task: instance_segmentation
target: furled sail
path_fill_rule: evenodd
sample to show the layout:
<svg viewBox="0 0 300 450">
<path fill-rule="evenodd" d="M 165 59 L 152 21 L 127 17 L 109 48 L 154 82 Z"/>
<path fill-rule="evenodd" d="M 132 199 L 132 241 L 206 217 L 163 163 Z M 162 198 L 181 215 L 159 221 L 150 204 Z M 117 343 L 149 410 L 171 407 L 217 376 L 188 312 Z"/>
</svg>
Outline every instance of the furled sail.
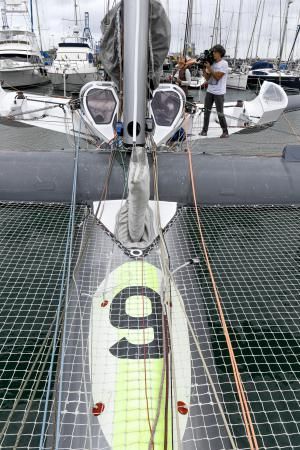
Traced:
<svg viewBox="0 0 300 450">
<path fill-rule="evenodd" d="M 164 61 L 168 54 L 171 38 L 171 25 L 166 13 L 161 3 L 156 0 L 150 0 L 150 22 L 149 45 L 149 77 L 153 89 L 157 88 L 159 84 L 160 72 Z M 122 2 L 107 13 L 101 24 L 101 29 L 103 36 L 101 47 L 101 55 L 102 63 L 106 72 L 119 87 L 120 81 L 120 66 L 122 69 L 122 50 L 122 22 L 123 6 Z"/>
</svg>

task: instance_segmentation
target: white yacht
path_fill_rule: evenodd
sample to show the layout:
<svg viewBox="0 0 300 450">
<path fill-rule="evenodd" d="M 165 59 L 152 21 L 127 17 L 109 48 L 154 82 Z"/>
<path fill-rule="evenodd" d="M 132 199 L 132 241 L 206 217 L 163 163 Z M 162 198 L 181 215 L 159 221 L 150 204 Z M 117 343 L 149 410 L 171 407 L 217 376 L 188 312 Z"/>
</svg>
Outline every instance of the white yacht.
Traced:
<svg viewBox="0 0 300 450">
<path fill-rule="evenodd" d="M 87 39 L 79 36 L 78 18 L 77 13 L 78 4 L 76 0 L 74 0 L 75 16 L 75 24 L 73 32 L 73 35 L 65 38 L 59 43 L 56 57 L 51 67 L 48 68 L 48 74 L 49 78 L 56 89 L 67 91 L 78 90 L 85 84 L 91 81 L 95 81 L 99 79 L 99 74 L 94 62 L 93 53 Z"/>
<path fill-rule="evenodd" d="M 227 88 L 242 90 L 246 90 L 247 89 L 248 77 L 248 72 L 243 71 L 239 70 L 230 69 L 228 74 L 227 81 Z"/>
<path fill-rule="evenodd" d="M 43 84 L 49 82 L 46 73 L 35 33 L 26 29 L 11 28 L 8 26 L 7 15 L 11 13 L 13 22 L 14 17 L 21 14 L 28 19 L 29 15 L 26 1 L 15 1 L 12 6 L 12 3 L 5 2 L 2 10 L 3 30 L 0 31 L 0 80 L 4 87 L 13 88 L 23 87 Z"/>
</svg>

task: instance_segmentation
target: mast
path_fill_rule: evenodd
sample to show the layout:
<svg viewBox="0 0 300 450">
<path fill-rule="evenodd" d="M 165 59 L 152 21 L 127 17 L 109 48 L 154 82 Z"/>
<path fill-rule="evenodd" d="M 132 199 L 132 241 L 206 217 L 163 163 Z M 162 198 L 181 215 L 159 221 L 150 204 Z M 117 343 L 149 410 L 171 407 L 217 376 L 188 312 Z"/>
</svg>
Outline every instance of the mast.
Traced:
<svg viewBox="0 0 300 450">
<path fill-rule="evenodd" d="M 219 35 L 219 43 L 223 42 L 222 41 L 222 34 L 221 17 L 221 0 L 219 0 L 219 6 L 218 19 Z"/>
<path fill-rule="evenodd" d="M 146 135 L 145 124 L 147 96 L 148 54 L 149 24 L 149 0 L 124 0 L 124 69 L 123 83 L 124 101 L 123 113 L 124 121 L 124 144 L 132 149 L 128 180 L 128 197 L 126 206 L 128 217 L 128 233 L 131 243 L 139 243 L 144 236 L 150 193 L 150 175 L 147 154 L 145 147 Z"/>
<path fill-rule="evenodd" d="M 124 141 L 126 145 L 134 146 L 132 145 L 143 146 L 145 143 L 145 128 L 146 94 L 148 66 L 148 32 L 149 0 L 124 0 Z"/>
<path fill-rule="evenodd" d="M 286 7 L 284 19 L 284 23 L 281 41 L 281 43 L 278 61 L 278 67 L 279 67 L 282 60 L 282 58 L 284 47 L 285 40 L 287 31 L 288 19 L 289 8 L 291 4 L 292 4 L 294 0 L 287 0 L 286 5 Z"/>
<path fill-rule="evenodd" d="M 257 22 L 261 6 L 262 2 L 262 0 L 258 0 L 258 4 L 257 11 L 254 24 L 248 48 L 246 58 L 246 60 L 248 60 L 250 53 L 250 51 L 254 41 L 254 36 Z"/>
<path fill-rule="evenodd" d="M 78 25 L 78 4 L 77 0 L 74 0 L 74 15 L 75 27 L 79 26 Z"/>
<path fill-rule="evenodd" d="M 263 19 L 265 6 L 265 0 L 263 0 L 263 3 L 261 17 L 259 30 L 257 42 L 256 53 L 256 59 L 258 56 L 258 51 L 260 43 L 261 34 L 262 28 Z"/>
<path fill-rule="evenodd" d="M 238 22 L 236 38 L 235 49 L 234 56 L 234 60 L 233 64 L 234 68 L 236 66 L 236 62 L 237 56 L 238 48 L 240 33 L 240 27 L 241 17 L 243 5 L 243 0 L 240 0 L 239 9 Z"/>
<path fill-rule="evenodd" d="M 186 56 L 187 56 L 188 50 L 191 44 L 192 21 L 193 9 L 193 0 L 188 0 L 188 4 L 186 22 L 186 26 L 184 44 L 183 55 Z"/>
<path fill-rule="evenodd" d="M 270 34 L 268 44 L 267 54 L 267 58 L 269 58 L 269 53 L 272 40 L 273 25 L 274 15 L 272 15 L 271 21 Z"/>
<path fill-rule="evenodd" d="M 40 45 L 40 50 L 43 51 L 43 47 L 41 31 L 40 22 L 39 11 L 38 4 L 38 0 L 35 0 L 35 4 L 37 20 L 38 29 Z"/>
<path fill-rule="evenodd" d="M 211 47 L 213 47 L 213 45 L 215 45 L 217 37 L 217 33 L 219 32 L 216 32 L 218 16 L 219 6 L 219 0 L 217 0 L 215 12 L 214 23 L 213 27 L 213 31 L 211 43 Z M 216 34 L 216 38 L 215 40 L 215 36 Z"/>
<path fill-rule="evenodd" d="M 229 36 L 231 32 L 232 25 L 234 16 L 234 10 L 231 15 L 231 17 L 228 29 L 226 38 L 225 43 L 225 49 L 227 48 L 228 40 L 229 40 Z"/>
<path fill-rule="evenodd" d="M 295 47 L 298 36 L 300 32 L 300 24 L 297 25 L 296 33 L 292 47 L 289 55 L 287 63 L 289 64 L 292 60 L 293 56 L 293 54 Z M 299 24 L 300 19 L 300 15 L 299 14 L 298 22 Z"/>
<path fill-rule="evenodd" d="M 34 32 L 34 26 L 33 11 L 33 2 L 34 1 L 30 0 L 30 12 L 31 28 L 31 32 Z"/>
</svg>

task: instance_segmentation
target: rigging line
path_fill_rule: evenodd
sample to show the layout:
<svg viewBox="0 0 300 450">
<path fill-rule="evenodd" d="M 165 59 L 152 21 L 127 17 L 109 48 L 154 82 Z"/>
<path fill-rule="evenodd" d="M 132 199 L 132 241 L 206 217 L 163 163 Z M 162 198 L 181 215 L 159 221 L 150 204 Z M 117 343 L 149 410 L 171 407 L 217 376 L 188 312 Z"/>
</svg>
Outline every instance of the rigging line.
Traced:
<svg viewBox="0 0 300 450">
<path fill-rule="evenodd" d="M 171 305 L 172 298 L 171 297 L 171 287 L 170 278 L 167 274 L 169 273 L 170 258 L 162 230 L 159 206 L 158 174 L 157 156 L 156 151 L 157 147 L 154 141 L 152 143 L 153 166 L 154 189 L 156 204 L 156 212 L 157 228 L 160 239 L 160 255 L 159 257 L 163 275 L 167 282 L 162 283 L 164 304 L 167 320 L 170 344 L 171 365 L 170 372 L 166 372 L 167 379 L 167 383 L 171 375 L 171 395 L 172 427 L 173 429 L 173 423 L 174 417 L 173 413 L 174 403 L 177 405 L 176 391 L 177 393 L 175 366 L 173 354 L 173 340 Z M 178 415 L 176 414 L 176 420 L 177 442 L 179 450 L 181 447 L 181 439 Z M 165 441 L 164 446 L 167 450 L 168 442 L 168 429 L 166 426 L 165 431 Z M 166 287 L 169 283 L 169 297 L 166 301 Z M 169 389 L 166 385 L 166 396 Z M 169 399 L 167 396 L 166 398 L 167 402 Z M 175 389 L 172 389 L 173 385 Z M 173 433 L 172 438 L 173 440 Z"/>
<path fill-rule="evenodd" d="M 63 377 L 65 357 L 65 349 L 67 329 L 66 327 L 68 310 L 68 305 L 70 285 L 71 274 L 72 258 L 72 252 L 74 235 L 75 217 L 76 205 L 77 187 L 78 169 L 80 146 L 80 141 L 81 121 L 80 119 L 79 128 L 79 132 L 77 140 L 77 144 L 75 141 L 74 173 L 73 177 L 72 203 L 71 204 L 71 229 L 69 251 L 68 257 L 66 287 L 64 318 L 64 324 L 62 338 L 62 340 L 61 371 L 60 369 L 61 378 L 59 386 L 58 406 L 57 419 L 56 434 L 56 438 L 55 449 L 59 450 L 60 428 L 60 424 L 62 397 L 62 391 Z M 76 139 L 74 134 L 74 140 Z"/>
<path fill-rule="evenodd" d="M 67 267 L 69 252 L 71 255 L 72 249 L 70 246 L 71 240 L 71 236 L 73 232 L 72 226 L 74 226 L 74 222 L 72 219 L 73 214 L 73 210 L 72 203 L 70 209 L 70 214 L 67 232 L 66 246 L 63 264 L 61 285 L 57 310 L 55 328 L 53 340 L 55 342 L 57 342 L 60 326 L 60 315 L 63 308 L 64 295 L 66 278 L 67 271 Z M 53 345 L 49 370 L 48 371 L 48 381 L 45 402 L 42 421 L 42 426 L 39 444 L 39 450 L 44 450 L 44 442 L 46 427 L 48 408 L 50 397 L 52 377 L 53 373 L 56 349 L 55 345 Z M 74 166 L 73 181 L 72 202 L 75 195 L 76 181 L 75 177 L 76 171 L 76 166 L 78 161 L 75 157 Z"/>
<path fill-rule="evenodd" d="M 221 298 L 216 283 L 209 257 L 208 251 L 202 229 L 202 227 L 198 209 L 197 202 L 193 169 L 191 152 L 190 152 L 189 145 L 187 149 L 189 163 L 190 175 L 192 186 L 192 190 L 198 227 L 200 236 L 200 240 L 202 247 L 206 263 L 211 280 L 219 314 L 225 337 L 230 357 L 232 367 L 241 407 L 248 440 L 251 450 L 259 450 L 249 407 L 248 402 L 242 380 L 236 361 L 230 337 L 222 307 Z"/>
<path fill-rule="evenodd" d="M 163 301 L 162 302 L 163 296 L 161 294 L 162 316 L 163 342 L 163 364 L 159 390 L 158 401 L 156 412 L 156 416 L 153 423 L 148 449 L 154 448 L 154 443 L 155 435 L 159 419 L 161 412 L 161 408 L 163 396 L 163 392 L 165 377 L 166 379 L 166 386 L 165 409 L 165 430 L 164 445 L 164 449 L 167 450 L 168 446 L 168 426 L 167 428 L 168 420 L 168 402 L 169 394 L 168 396 L 169 389 L 168 364 L 168 340 L 166 344 L 166 336 L 168 335 L 167 326 L 167 321 L 164 313 L 165 305 Z"/>
<path fill-rule="evenodd" d="M 83 376 L 84 392 L 86 404 L 86 411 L 88 424 L 89 434 L 90 446 L 90 450 L 92 450 L 93 446 L 92 441 L 93 443 L 92 432 L 92 427 L 90 413 L 90 404 L 88 394 L 86 376 L 85 368 L 86 360 L 88 356 L 84 354 L 83 350 L 84 348 L 84 342 L 83 337 L 84 333 L 83 326 L 83 319 L 80 300 L 80 296 L 75 276 L 75 272 L 76 266 L 75 268 L 72 277 L 75 288 L 80 318 L 80 331 L 81 339 L 82 353 L 81 351 L 82 360 Z M 81 246 L 80 253 L 83 256 L 83 250 Z"/>
<path fill-rule="evenodd" d="M 143 361 L 144 367 L 144 383 L 145 395 L 147 414 L 147 419 L 150 432 L 150 436 L 152 437 L 152 429 L 151 422 L 149 405 L 148 390 L 147 369 L 147 349 L 146 345 L 145 324 L 145 310 L 144 283 L 144 258 L 142 258 L 142 278 L 141 282 L 142 286 L 142 317 L 143 335 L 144 357 Z M 151 438 L 152 444 L 151 446 L 153 450 L 154 450 L 154 442 Z"/>
<path fill-rule="evenodd" d="M 13 119 L 14 117 L 21 116 L 34 113 L 48 110 L 53 109 L 59 107 L 63 109 L 63 106 L 60 104 L 56 104 L 58 105 L 50 106 L 46 107 L 37 109 L 35 110 L 23 111 L 19 113 L 12 114 L 6 117 L 9 119 Z M 31 120 L 33 119 L 28 119 Z"/>
<path fill-rule="evenodd" d="M 236 445 L 232 434 L 223 408 L 213 380 L 208 367 L 203 353 L 200 344 L 193 327 L 189 318 L 186 312 L 184 303 L 182 299 L 173 274 L 169 268 L 169 275 L 177 292 L 179 301 L 181 305 L 182 310 L 186 318 L 190 332 L 192 336 L 197 349 L 199 355 L 210 386 L 212 390 L 214 396 L 221 416 L 229 439 L 233 450 L 238 450 Z M 188 144 L 189 153 L 191 153 L 190 149 Z"/>
<path fill-rule="evenodd" d="M 283 116 L 291 130 L 293 135 L 300 141 L 300 137 L 297 133 L 292 124 L 286 116 L 286 113 L 283 113 Z"/>
</svg>

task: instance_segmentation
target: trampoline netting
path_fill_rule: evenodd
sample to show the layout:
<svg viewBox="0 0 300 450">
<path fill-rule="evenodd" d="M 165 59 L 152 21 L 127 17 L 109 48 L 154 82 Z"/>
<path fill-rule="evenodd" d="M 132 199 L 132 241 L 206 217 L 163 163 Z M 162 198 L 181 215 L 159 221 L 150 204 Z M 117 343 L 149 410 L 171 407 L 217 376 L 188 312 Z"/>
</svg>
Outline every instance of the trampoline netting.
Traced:
<svg viewBox="0 0 300 450">
<path fill-rule="evenodd" d="M 207 245 L 237 361 L 249 402 L 260 449 L 300 449 L 300 377 L 299 233 L 300 207 L 205 207 L 200 210 Z M 161 309 L 149 289 L 159 293 L 160 254 L 157 246 L 141 262 L 130 259 L 105 231 L 90 218 L 86 223 L 85 234 L 88 238 L 70 295 L 65 317 L 66 329 L 63 370 L 55 391 L 61 391 L 61 405 L 57 404 L 57 396 L 52 392 L 45 437 L 45 448 L 53 449 L 53 434 L 59 449 L 105 449 L 148 448 L 150 431 L 144 428 L 145 396 L 147 391 L 150 422 L 157 411 L 157 397 L 151 394 L 157 375 L 163 370 L 140 358 L 148 376 L 146 389 L 144 374 L 139 364 L 122 367 L 122 378 L 114 385 L 114 399 L 110 393 L 110 381 L 115 372 L 114 360 L 105 356 L 96 341 L 112 346 L 116 337 L 114 328 L 121 330 L 132 327 L 131 344 L 140 345 L 153 339 L 151 329 L 139 334 L 147 328 L 139 319 L 147 313 L 149 329 L 161 323 Z M 1 320 L 0 325 L 1 363 L 0 428 L 4 427 L 14 405 L 15 400 L 39 352 L 40 356 L 0 442 L 3 449 L 39 449 L 48 365 L 47 360 L 52 334 L 47 335 L 55 316 L 70 208 L 60 205 L 26 205 L 2 204 L 0 210 L 1 273 L 0 278 Z M 179 208 L 177 218 L 165 234 L 172 271 L 184 265 L 174 276 L 178 290 L 171 290 L 174 310 L 179 293 L 184 303 L 185 311 L 171 335 L 173 342 L 172 350 L 180 364 L 189 358 L 189 364 L 182 364 L 179 373 L 191 376 L 175 376 L 177 396 L 171 400 L 184 400 L 188 415 L 180 414 L 179 426 L 184 426 L 183 449 L 219 450 L 231 448 L 225 427 L 193 339 L 188 332 L 189 349 L 183 353 L 182 342 L 186 334 L 185 317 L 190 320 L 201 348 L 238 449 L 249 449 L 241 415 L 228 353 L 215 302 L 210 279 L 199 242 L 194 208 Z M 119 425 L 132 423 L 132 410 L 127 406 L 131 400 L 130 391 L 139 398 L 135 410 L 138 431 Z M 163 352 L 160 333 L 156 343 L 146 349 L 160 364 Z M 107 306 L 113 326 L 103 332 L 103 323 L 97 305 L 103 309 Z M 130 346 L 113 347 L 119 360 L 130 355 Z M 169 416 L 170 429 L 176 430 L 176 414 L 172 411 Z M 79 244 L 83 227 L 76 227 L 75 250 Z M 155 449 L 161 448 L 161 432 L 158 424 Z M 143 311 L 137 310 L 141 296 L 148 298 Z M 77 225 L 82 221 L 84 208 L 77 208 Z M 126 320 L 122 315 L 122 294 L 126 303 Z M 118 440 L 112 440 L 110 430 L 119 430 Z M 131 307 L 137 322 L 134 327 L 129 317 Z M 59 417 L 58 433 L 54 432 L 55 418 Z M 197 257 L 195 264 L 185 265 L 188 260 Z M 100 371 L 97 361 L 105 364 Z"/>
</svg>

